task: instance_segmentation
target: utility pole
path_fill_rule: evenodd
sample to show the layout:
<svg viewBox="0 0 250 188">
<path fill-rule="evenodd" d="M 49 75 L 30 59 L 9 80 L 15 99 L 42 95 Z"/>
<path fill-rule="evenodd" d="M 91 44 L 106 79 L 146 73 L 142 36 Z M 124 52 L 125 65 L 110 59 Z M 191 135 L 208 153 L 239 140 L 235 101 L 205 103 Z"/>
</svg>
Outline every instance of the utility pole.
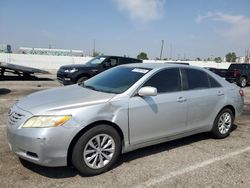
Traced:
<svg viewBox="0 0 250 188">
<path fill-rule="evenodd" d="M 94 57 L 96 52 L 95 51 L 95 38 L 93 41 L 93 57 Z"/>
<path fill-rule="evenodd" d="M 160 41 L 162 42 L 161 45 L 160 57 L 160 61 L 162 58 L 162 53 L 164 44 L 164 40 Z"/>
</svg>

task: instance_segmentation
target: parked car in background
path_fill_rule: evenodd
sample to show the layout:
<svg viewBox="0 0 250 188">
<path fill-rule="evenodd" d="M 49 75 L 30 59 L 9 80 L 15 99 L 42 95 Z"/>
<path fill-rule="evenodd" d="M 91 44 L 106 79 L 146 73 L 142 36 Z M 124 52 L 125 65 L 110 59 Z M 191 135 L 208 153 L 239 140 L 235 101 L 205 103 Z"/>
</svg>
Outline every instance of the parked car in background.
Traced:
<svg viewBox="0 0 250 188">
<path fill-rule="evenodd" d="M 204 67 L 204 68 L 209 70 L 222 77 L 225 78 L 227 73 L 228 69 L 220 69 L 212 67 Z"/>
<path fill-rule="evenodd" d="M 210 71 L 197 67 L 175 64 L 137 63 L 119 66 L 108 70 L 80 84 L 52 89 L 31 94 L 19 101 L 10 109 L 8 118 L 7 135 L 9 146 L 14 153 L 21 158 L 43 166 L 63 166 L 71 164 L 83 175 L 96 175 L 106 171 L 112 167 L 121 153 L 125 153 L 140 148 L 203 132 L 211 132 L 215 138 L 224 138 L 229 135 L 235 118 L 240 115 L 243 109 L 243 90 L 237 86 L 226 81 Z"/>
<path fill-rule="evenodd" d="M 248 63 L 242 63 L 244 64 L 239 63 L 237 64 L 231 64 L 229 67 L 228 71 L 226 75 L 226 80 L 228 80 L 230 82 L 234 82 L 241 87 L 245 87 L 250 80 L 250 64 Z"/>
<path fill-rule="evenodd" d="M 127 57 L 113 56 L 97 56 L 89 61 L 85 64 L 68 65 L 62 66 L 60 68 L 57 73 L 57 77 L 58 81 L 64 85 L 68 85 L 83 82 L 88 79 L 110 68 L 114 67 L 118 65 L 133 63 L 142 63 L 142 60 Z"/>
</svg>

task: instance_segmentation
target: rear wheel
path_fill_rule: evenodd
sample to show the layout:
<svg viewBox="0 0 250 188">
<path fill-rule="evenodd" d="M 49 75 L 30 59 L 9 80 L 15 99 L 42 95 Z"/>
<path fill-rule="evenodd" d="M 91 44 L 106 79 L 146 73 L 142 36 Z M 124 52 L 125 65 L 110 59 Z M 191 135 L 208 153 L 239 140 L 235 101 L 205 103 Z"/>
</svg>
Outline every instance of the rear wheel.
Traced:
<svg viewBox="0 0 250 188">
<path fill-rule="evenodd" d="M 120 153 L 121 149 L 121 140 L 119 135 L 115 129 L 110 126 L 106 125 L 99 125 L 89 130 L 79 138 L 73 149 L 72 156 L 72 162 L 75 167 L 81 174 L 86 175 L 96 175 L 102 173 L 106 171 L 112 167 L 116 161 Z"/>
<path fill-rule="evenodd" d="M 225 108 L 218 114 L 214 121 L 214 123 L 213 128 L 211 132 L 214 137 L 217 138 L 223 138 L 227 137 L 230 133 L 233 123 L 234 118 L 233 114 L 231 110 L 227 108 Z"/>
<path fill-rule="evenodd" d="M 238 85 L 243 88 L 246 87 L 247 83 L 247 79 L 245 77 L 241 77 L 239 81 Z"/>
</svg>

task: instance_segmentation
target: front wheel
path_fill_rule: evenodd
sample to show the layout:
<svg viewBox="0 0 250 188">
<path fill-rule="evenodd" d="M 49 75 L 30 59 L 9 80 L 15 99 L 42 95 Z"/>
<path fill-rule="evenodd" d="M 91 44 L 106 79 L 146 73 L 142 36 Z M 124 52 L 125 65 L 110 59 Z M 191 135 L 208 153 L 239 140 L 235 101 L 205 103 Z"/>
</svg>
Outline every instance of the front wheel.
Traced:
<svg viewBox="0 0 250 188">
<path fill-rule="evenodd" d="M 72 162 L 75 167 L 81 174 L 86 175 L 96 175 L 104 172 L 111 168 L 114 164 L 119 156 L 121 149 L 121 139 L 119 135 L 116 130 L 112 127 L 107 125 L 99 125 L 89 130 L 79 138 L 73 149 L 72 156 Z"/>
<path fill-rule="evenodd" d="M 211 132 L 214 137 L 217 138 L 224 138 L 228 136 L 229 135 L 233 124 L 234 118 L 233 114 L 231 110 L 227 108 L 225 108 L 218 114 L 214 121 L 214 123 L 213 128 Z"/>
<path fill-rule="evenodd" d="M 84 76 L 82 77 L 81 77 L 77 80 L 77 84 L 81 84 L 82 83 L 88 79 L 89 78 Z"/>
</svg>

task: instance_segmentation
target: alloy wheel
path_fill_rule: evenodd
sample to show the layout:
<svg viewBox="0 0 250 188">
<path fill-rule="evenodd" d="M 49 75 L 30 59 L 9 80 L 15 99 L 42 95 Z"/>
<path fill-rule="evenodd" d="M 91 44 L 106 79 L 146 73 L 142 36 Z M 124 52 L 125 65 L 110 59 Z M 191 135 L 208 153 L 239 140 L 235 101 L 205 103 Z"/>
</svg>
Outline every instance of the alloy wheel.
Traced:
<svg viewBox="0 0 250 188">
<path fill-rule="evenodd" d="M 219 119 L 218 124 L 219 132 L 222 134 L 226 134 L 230 129 L 232 122 L 232 118 L 230 114 L 231 113 L 226 112 L 222 114 Z"/>
<path fill-rule="evenodd" d="M 93 169 L 99 169 L 105 167 L 112 159 L 115 152 L 115 144 L 114 139 L 110 136 L 106 134 L 98 134 L 89 140 L 84 149 L 83 153 L 84 161 L 88 167 L 92 168 Z"/>
<path fill-rule="evenodd" d="M 241 82 L 241 86 L 244 87 L 246 86 L 246 79 L 244 77 Z"/>
</svg>

